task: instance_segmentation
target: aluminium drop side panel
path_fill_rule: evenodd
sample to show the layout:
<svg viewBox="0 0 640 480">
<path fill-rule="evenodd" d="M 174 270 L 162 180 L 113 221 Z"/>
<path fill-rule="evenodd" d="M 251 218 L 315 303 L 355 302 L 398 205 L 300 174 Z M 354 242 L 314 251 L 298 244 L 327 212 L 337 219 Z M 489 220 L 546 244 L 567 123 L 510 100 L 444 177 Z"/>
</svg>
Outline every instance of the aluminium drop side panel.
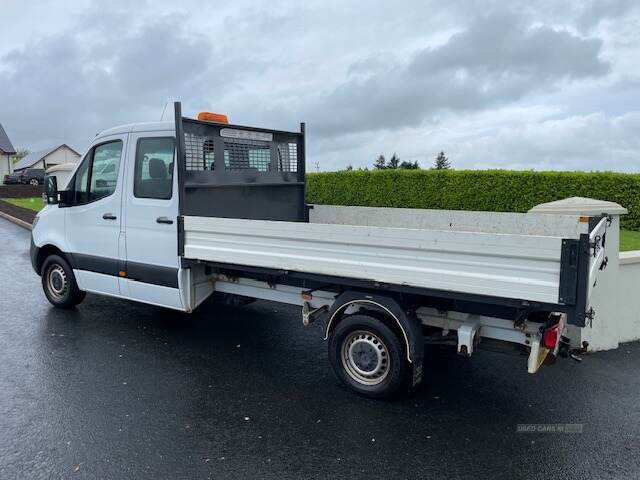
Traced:
<svg viewBox="0 0 640 480">
<path fill-rule="evenodd" d="M 558 304 L 562 237 L 557 237 L 461 232 L 287 222 L 184 216 L 184 258 L 220 263 L 311 273 L 346 278 L 363 279 L 398 285 L 540 302 L 550 304 Z"/>
</svg>

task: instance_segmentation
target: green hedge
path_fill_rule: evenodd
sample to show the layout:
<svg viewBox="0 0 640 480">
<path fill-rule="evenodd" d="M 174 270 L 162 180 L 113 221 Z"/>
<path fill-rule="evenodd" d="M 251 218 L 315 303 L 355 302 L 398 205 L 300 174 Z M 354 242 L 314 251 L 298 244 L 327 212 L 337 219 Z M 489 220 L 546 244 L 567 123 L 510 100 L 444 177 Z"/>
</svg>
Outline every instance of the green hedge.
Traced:
<svg viewBox="0 0 640 480">
<path fill-rule="evenodd" d="M 351 171 L 320 173 L 310 173 L 307 177 L 307 203 L 343 205 L 379 206 L 415 208 L 525 212 L 537 204 L 574 196 L 588 197 L 616 202 L 629 209 L 629 214 L 622 217 L 622 228 L 640 231 L 640 174 L 628 174 L 605 172 L 549 172 L 486 170 L 382 170 L 378 171 Z"/>
</svg>

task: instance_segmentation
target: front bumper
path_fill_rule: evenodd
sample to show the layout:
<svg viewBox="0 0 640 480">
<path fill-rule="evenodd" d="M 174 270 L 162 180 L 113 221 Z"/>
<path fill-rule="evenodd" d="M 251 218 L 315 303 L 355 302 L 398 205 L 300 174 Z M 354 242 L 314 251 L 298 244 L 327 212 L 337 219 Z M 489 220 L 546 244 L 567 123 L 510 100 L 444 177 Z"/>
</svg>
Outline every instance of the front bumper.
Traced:
<svg viewBox="0 0 640 480">
<path fill-rule="evenodd" d="M 31 235 L 30 246 L 30 257 L 32 266 L 36 274 L 40 275 L 38 260 L 40 248 L 36 246 L 33 239 L 33 235 Z"/>
</svg>

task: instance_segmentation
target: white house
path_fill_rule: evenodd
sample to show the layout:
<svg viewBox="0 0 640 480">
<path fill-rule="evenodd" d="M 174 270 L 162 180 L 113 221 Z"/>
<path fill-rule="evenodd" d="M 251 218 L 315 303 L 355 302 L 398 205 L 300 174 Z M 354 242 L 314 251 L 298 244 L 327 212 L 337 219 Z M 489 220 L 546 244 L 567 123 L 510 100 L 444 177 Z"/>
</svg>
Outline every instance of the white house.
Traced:
<svg viewBox="0 0 640 480">
<path fill-rule="evenodd" d="M 13 166 L 14 171 L 19 171 L 28 168 L 37 168 L 46 169 L 54 165 L 58 165 L 66 163 L 75 163 L 80 159 L 80 154 L 66 144 L 62 144 L 42 151 L 30 153 L 24 157 Z"/>
<path fill-rule="evenodd" d="M 6 174 L 13 173 L 12 163 L 11 158 L 16 152 L 4 129 L 0 123 L 0 183 Z"/>
</svg>

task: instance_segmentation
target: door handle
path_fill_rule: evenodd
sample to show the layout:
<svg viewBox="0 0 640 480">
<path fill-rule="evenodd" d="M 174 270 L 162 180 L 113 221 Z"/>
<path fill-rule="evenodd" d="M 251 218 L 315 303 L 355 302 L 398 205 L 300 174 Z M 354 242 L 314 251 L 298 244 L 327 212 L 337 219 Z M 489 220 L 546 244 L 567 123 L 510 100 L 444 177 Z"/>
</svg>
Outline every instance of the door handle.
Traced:
<svg viewBox="0 0 640 480">
<path fill-rule="evenodd" d="M 163 216 L 156 218 L 156 222 L 160 224 L 169 224 L 169 225 L 173 224 L 173 220 L 172 220 L 167 217 Z"/>
<path fill-rule="evenodd" d="M 106 220 L 116 220 L 117 218 L 116 216 L 110 213 L 107 213 L 103 214 L 102 218 Z"/>
</svg>

